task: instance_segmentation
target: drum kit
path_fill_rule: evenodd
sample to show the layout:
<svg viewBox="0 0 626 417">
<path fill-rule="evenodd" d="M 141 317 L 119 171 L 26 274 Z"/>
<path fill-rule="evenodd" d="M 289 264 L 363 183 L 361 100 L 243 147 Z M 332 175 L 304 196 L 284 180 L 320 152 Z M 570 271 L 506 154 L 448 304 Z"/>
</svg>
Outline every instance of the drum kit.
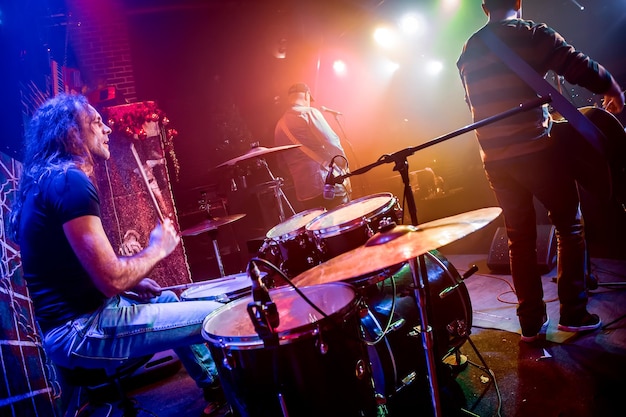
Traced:
<svg viewBox="0 0 626 417">
<path fill-rule="evenodd" d="M 260 301 L 251 294 L 250 272 L 226 277 L 224 281 L 185 291 L 181 299 L 209 299 L 223 302 L 224 306 L 208 315 L 203 324 L 202 333 L 210 348 L 229 402 L 237 416 L 299 416 L 330 415 L 355 416 L 377 416 L 383 404 L 413 386 L 423 388 L 418 380 L 428 374 L 421 325 L 423 316 L 415 296 L 414 268 L 410 261 L 419 257 L 423 259 L 431 296 L 430 308 L 435 313 L 429 323 L 434 335 L 433 354 L 438 362 L 456 352 L 469 337 L 472 319 L 471 303 L 461 275 L 436 249 L 461 238 L 485 226 L 500 214 L 500 208 L 486 208 L 414 226 L 395 225 L 403 217 L 397 198 L 387 192 L 357 199 L 327 212 L 322 208 L 298 213 L 270 229 L 255 261 L 275 266 L 289 285 L 275 285 L 267 272 L 262 277 L 279 319 L 275 327 L 270 326 L 272 343 L 261 333 L 249 308 Z"/>
<path fill-rule="evenodd" d="M 337 184 L 349 176 L 362 174 L 383 163 L 394 163 L 404 183 L 404 197 L 412 225 L 401 225 L 404 215 L 397 198 L 388 192 L 359 198 L 328 211 L 323 208 L 294 213 L 269 230 L 256 258 L 250 259 L 246 273 L 225 277 L 200 289 L 187 289 L 181 299 L 207 297 L 225 303 L 205 318 L 202 327 L 203 338 L 207 341 L 229 403 L 236 416 L 387 416 L 386 406 L 441 416 L 444 408 L 438 385 L 439 371 L 469 338 L 472 322 L 472 310 L 469 295 L 463 281 L 477 270 L 475 266 L 462 275 L 437 250 L 489 224 L 501 214 L 501 208 L 488 207 L 420 224 L 410 185 L 407 157 L 419 150 L 504 118 L 545 104 L 549 99 L 540 98 L 420 145 L 384 155 L 373 163 L 332 179 Z M 275 148 L 258 147 L 217 167 L 226 166 L 295 147 L 284 146 Z M 413 407 L 420 391 L 428 386 L 430 404 L 426 411 Z M 278 185 L 276 196 L 279 201 L 285 197 Z M 267 266 L 268 272 L 261 275 L 258 265 Z M 395 403 L 402 396 L 410 403 Z M 273 278 L 276 274 L 283 278 L 277 283 Z"/>
</svg>

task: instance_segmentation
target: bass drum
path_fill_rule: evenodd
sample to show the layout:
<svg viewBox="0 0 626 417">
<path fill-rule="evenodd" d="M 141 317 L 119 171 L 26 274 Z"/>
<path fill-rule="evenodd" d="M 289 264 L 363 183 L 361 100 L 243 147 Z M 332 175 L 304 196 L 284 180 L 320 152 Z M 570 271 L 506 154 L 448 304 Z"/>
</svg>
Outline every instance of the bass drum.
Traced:
<svg viewBox="0 0 626 417">
<path fill-rule="evenodd" d="M 366 341 L 368 344 L 377 392 L 391 398 L 398 392 L 415 381 L 424 379 L 427 375 L 426 360 L 421 337 L 421 320 L 414 293 L 413 277 L 408 263 L 403 265 L 386 278 L 372 280 L 371 277 L 347 281 L 357 287 L 369 307 L 367 315 L 361 319 Z M 433 250 L 424 255 L 428 275 L 429 295 L 431 317 L 429 317 L 433 333 L 435 361 L 441 361 L 463 345 L 470 335 L 472 320 L 472 309 L 468 291 L 456 269 L 437 251 Z M 442 290 L 458 284 L 458 287 L 443 299 L 438 296 Z"/>
</svg>

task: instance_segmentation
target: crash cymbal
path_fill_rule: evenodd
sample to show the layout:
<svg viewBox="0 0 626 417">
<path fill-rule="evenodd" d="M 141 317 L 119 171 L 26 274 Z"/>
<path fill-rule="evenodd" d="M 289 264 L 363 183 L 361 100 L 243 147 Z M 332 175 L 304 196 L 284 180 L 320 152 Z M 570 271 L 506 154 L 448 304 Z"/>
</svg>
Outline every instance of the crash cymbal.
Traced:
<svg viewBox="0 0 626 417">
<path fill-rule="evenodd" d="M 243 155 L 229 160 L 221 164 L 216 166 L 215 168 L 219 168 L 225 166 L 230 166 L 242 161 L 254 158 L 263 156 L 267 154 L 295 148 L 302 146 L 301 144 L 295 144 L 293 145 L 289 145 L 281 146 L 270 148 L 259 146 L 251 149 Z"/>
<path fill-rule="evenodd" d="M 404 225 L 396 226 L 389 230 L 376 233 L 363 245 L 351 251 L 344 253 L 310 269 L 293 278 L 293 282 L 299 286 L 307 286 L 340 281 L 373 273 L 417 257 L 429 251 L 449 244 L 483 227 L 498 217 L 501 212 L 499 206 L 481 209 L 436 220 L 416 226 Z"/>
<path fill-rule="evenodd" d="M 194 236 L 207 231 L 215 230 L 221 226 L 228 224 L 240 219 L 247 214 L 236 214 L 220 217 L 214 217 L 204 220 L 196 225 L 190 228 L 183 230 L 181 233 L 182 236 Z"/>
</svg>

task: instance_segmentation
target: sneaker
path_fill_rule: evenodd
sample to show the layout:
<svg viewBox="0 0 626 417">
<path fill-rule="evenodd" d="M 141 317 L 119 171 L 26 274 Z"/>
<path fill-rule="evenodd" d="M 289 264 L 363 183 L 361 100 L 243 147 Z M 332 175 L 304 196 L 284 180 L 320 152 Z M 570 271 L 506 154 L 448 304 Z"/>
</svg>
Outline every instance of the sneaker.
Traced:
<svg viewBox="0 0 626 417">
<path fill-rule="evenodd" d="M 204 398 L 207 403 L 205 407 L 202 412 L 201 417 L 206 417 L 214 415 L 226 404 L 226 399 L 223 391 L 221 386 L 217 381 L 210 386 L 203 388 L 203 394 Z"/>
<path fill-rule="evenodd" d="M 558 330 L 570 332 L 575 332 L 595 330 L 601 327 L 602 323 L 598 315 L 589 313 L 585 311 L 585 312 L 581 319 L 575 320 L 566 320 L 562 317 L 560 321 L 558 326 Z"/>
<path fill-rule="evenodd" d="M 544 320 L 539 330 L 538 331 L 531 334 L 524 334 L 523 330 L 522 333 L 520 340 L 526 343 L 530 343 L 534 342 L 539 339 L 540 334 L 545 333 L 549 324 L 549 318 L 547 314 L 544 316 Z"/>
</svg>

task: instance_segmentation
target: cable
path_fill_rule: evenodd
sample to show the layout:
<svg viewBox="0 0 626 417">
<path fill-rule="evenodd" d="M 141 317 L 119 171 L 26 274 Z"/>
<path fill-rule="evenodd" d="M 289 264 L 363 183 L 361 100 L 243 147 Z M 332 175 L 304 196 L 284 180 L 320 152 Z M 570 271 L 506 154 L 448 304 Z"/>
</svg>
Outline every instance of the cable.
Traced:
<svg viewBox="0 0 626 417">
<path fill-rule="evenodd" d="M 259 262 L 263 264 L 279 274 L 303 299 L 306 302 L 313 308 L 321 314 L 324 318 L 328 318 L 328 315 L 324 312 L 307 297 L 280 269 L 270 262 L 264 259 L 255 257 L 250 260 L 249 263 L 255 262 Z"/>
</svg>

